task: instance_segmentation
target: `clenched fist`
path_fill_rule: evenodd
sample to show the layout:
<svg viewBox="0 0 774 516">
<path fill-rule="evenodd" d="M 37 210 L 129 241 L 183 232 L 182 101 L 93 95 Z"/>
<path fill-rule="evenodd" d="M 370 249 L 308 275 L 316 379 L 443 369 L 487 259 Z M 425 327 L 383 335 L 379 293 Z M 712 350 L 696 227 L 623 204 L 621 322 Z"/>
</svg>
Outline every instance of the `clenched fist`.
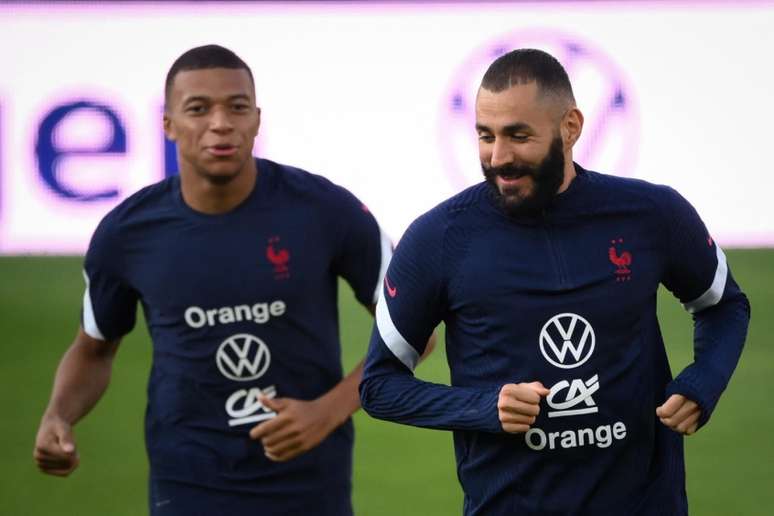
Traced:
<svg viewBox="0 0 774 516">
<path fill-rule="evenodd" d="M 679 433 L 686 435 L 690 435 L 696 432 L 698 425 L 698 421 L 701 415 L 701 410 L 697 403 L 679 394 L 674 394 L 662 405 L 656 408 L 656 414 L 664 425 Z"/>
<path fill-rule="evenodd" d="M 510 433 L 522 433 L 527 432 L 539 413 L 540 409 L 539 405 L 542 397 L 547 396 L 551 391 L 541 383 L 536 381 L 531 383 L 506 384 L 501 388 L 498 399 L 498 416 L 504 431 Z"/>
<path fill-rule="evenodd" d="M 67 476 L 75 470 L 79 463 L 79 458 L 72 433 L 72 428 L 70 424 L 58 418 L 43 417 L 38 431 L 33 456 L 38 468 L 45 473 L 58 476 Z"/>
</svg>

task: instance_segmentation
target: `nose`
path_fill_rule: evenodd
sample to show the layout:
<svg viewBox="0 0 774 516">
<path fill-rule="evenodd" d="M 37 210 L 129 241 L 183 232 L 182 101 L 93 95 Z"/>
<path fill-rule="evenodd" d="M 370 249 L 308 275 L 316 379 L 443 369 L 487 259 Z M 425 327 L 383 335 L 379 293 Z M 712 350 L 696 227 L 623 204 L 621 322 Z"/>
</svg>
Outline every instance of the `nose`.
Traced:
<svg viewBox="0 0 774 516">
<path fill-rule="evenodd" d="M 227 110 L 222 108 L 217 108 L 212 110 L 212 114 L 210 120 L 210 126 L 211 130 L 221 133 L 222 132 L 228 132 L 233 130 L 233 124 L 230 116 Z"/>
<path fill-rule="evenodd" d="M 514 163 L 515 156 L 512 149 L 508 144 L 508 142 L 501 138 L 496 138 L 492 146 L 490 160 L 490 167 L 498 167 Z"/>
</svg>

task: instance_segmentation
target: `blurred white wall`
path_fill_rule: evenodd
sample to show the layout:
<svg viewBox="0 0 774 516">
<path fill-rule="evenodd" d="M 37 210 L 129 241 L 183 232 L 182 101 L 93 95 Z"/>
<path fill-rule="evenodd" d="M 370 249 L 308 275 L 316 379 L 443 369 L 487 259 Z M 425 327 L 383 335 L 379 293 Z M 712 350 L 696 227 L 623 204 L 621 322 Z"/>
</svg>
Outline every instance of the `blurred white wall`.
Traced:
<svg viewBox="0 0 774 516">
<path fill-rule="evenodd" d="M 100 217 L 131 192 L 164 177 L 165 167 L 161 115 L 164 77 L 174 58 L 192 46 L 215 42 L 234 49 L 254 70 L 263 119 L 257 154 L 318 173 L 354 191 L 371 209 L 394 240 L 417 215 L 480 178 L 472 113 L 474 94 L 484 69 L 499 52 L 522 46 L 543 48 L 555 54 L 568 68 L 586 124 L 575 158 L 587 168 L 672 185 L 694 204 L 717 240 L 727 246 L 774 246 L 773 168 L 768 156 L 770 120 L 774 120 L 774 70 L 769 57 L 774 45 L 774 4 L 766 2 L 573 2 L 527 3 L 376 3 L 226 4 L 0 5 L 0 179 L 0 253 L 82 253 Z"/>
</svg>

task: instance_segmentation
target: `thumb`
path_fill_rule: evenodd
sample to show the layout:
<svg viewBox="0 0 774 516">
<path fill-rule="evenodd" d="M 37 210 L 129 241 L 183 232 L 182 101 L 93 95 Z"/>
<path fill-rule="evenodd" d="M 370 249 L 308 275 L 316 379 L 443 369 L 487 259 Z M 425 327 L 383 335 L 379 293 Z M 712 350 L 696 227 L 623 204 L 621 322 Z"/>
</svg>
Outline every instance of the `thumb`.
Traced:
<svg viewBox="0 0 774 516">
<path fill-rule="evenodd" d="M 58 442 L 62 450 L 66 453 L 70 454 L 74 453 L 76 448 L 71 426 L 62 424 L 56 430 L 56 434 Z"/>
<path fill-rule="evenodd" d="M 541 396 L 547 396 L 550 392 L 550 390 L 543 385 L 540 381 L 535 381 L 527 384 L 529 386 L 536 392 Z"/>
<path fill-rule="evenodd" d="M 678 409 L 682 406 L 685 401 L 685 397 L 679 394 L 673 394 L 667 399 L 665 403 L 658 407 L 657 406 L 656 412 L 657 416 L 663 418 L 670 417 L 676 413 Z"/>
<path fill-rule="evenodd" d="M 259 400 L 263 406 L 278 413 L 282 410 L 287 407 L 287 400 L 284 398 L 269 398 L 262 395 Z"/>
</svg>

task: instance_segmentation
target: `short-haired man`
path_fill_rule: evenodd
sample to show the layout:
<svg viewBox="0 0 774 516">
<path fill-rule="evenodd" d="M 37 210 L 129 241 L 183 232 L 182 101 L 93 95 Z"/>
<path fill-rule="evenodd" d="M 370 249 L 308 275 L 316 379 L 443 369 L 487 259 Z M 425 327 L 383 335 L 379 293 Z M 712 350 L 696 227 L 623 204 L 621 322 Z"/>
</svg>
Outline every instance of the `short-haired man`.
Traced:
<svg viewBox="0 0 774 516">
<path fill-rule="evenodd" d="M 358 407 L 357 386 L 362 373 L 362 364 L 342 379 L 338 326 L 337 277 L 346 278 L 361 304 L 372 309 L 392 248 L 371 214 L 352 194 L 317 175 L 251 156 L 260 121 L 252 73 L 243 60 L 224 47 L 209 45 L 188 50 L 175 61 L 166 78 L 165 134 L 177 144 L 180 174 L 138 191 L 109 213 L 94 232 L 84 264 L 85 288 L 81 329 L 60 363 L 51 400 L 41 422 L 34 454 L 41 471 L 66 476 L 79 464 L 71 427 L 93 407 L 108 386 L 112 361 L 122 337 L 134 327 L 137 302 L 141 301 L 153 343 L 153 357 L 146 422 L 146 441 L 150 464 L 150 513 L 160 515 L 308 514 L 338 516 L 352 513 L 350 497 L 353 432 L 350 416 Z"/>
<path fill-rule="evenodd" d="M 739 359 L 749 320 L 749 303 L 729 272 L 724 255 L 690 204 L 671 188 L 587 171 L 572 161 L 572 151 L 584 124 L 565 71 L 555 58 L 539 50 L 521 49 L 500 56 L 487 70 L 476 98 L 476 127 L 485 181 L 458 194 L 417 219 L 401 239 L 387 272 L 360 390 L 364 410 L 375 417 L 423 427 L 453 430 L 459 478 L 465 494 L 464 513 L 469 516 L 526 515 L 683 515 L 687 513 L 682 438 L 706 424 Z M 659 284 L 666 285 L 694 316 L 695 361 L 672 380 L 656 314 L 656 294 Z M 427 336 L 441 320 L 446 324 L 446 344 L 452 387 L 416 380 L 412 372 Z"/>
</svg>

